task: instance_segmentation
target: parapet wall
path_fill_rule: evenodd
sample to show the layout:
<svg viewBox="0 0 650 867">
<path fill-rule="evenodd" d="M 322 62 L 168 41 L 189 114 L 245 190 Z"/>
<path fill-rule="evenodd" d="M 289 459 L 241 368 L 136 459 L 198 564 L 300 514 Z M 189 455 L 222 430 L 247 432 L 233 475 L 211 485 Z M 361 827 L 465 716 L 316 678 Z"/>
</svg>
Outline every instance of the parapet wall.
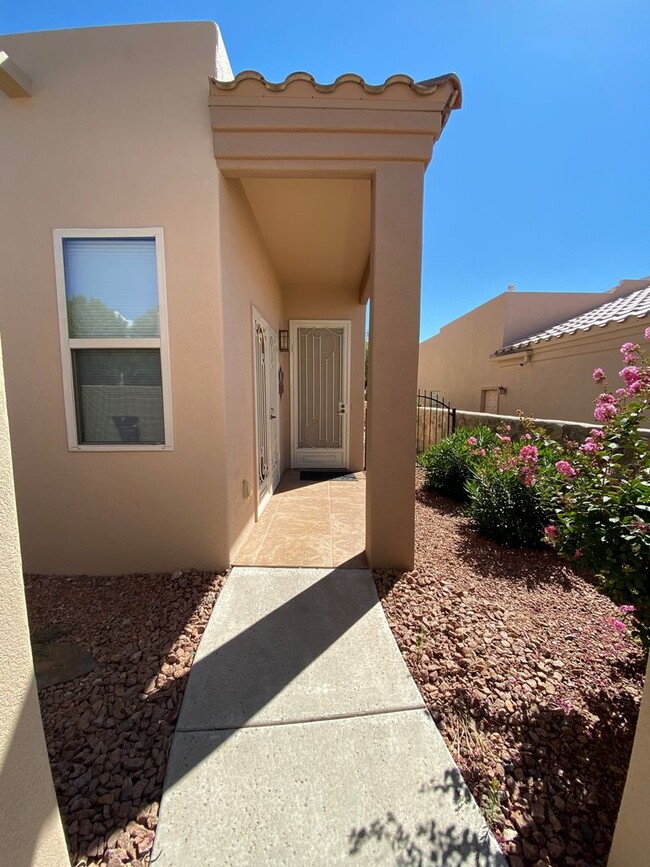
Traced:
<svg viewBox="0 0 650 867">
<path fill-rule="evenodd" d="M 469 428 L 484 425 L 495 431 L 501 424 L 510 424 L 514 435 L 519 436 L 525 431 L 521 420 L 518 416 L 496 415 L 485 413 L 462 410 L 456 410 L 456 429 Z M 551 438 L 559 442 L 569 440 L 579 442 L 583 442 L 594 427 L 600 427 L 599 425 L 563 420 L 535 419 L 535 424 L 545 429 Z M 639 433 L 650 442 L 650 429 L 642 429 Z"/>
</svg>

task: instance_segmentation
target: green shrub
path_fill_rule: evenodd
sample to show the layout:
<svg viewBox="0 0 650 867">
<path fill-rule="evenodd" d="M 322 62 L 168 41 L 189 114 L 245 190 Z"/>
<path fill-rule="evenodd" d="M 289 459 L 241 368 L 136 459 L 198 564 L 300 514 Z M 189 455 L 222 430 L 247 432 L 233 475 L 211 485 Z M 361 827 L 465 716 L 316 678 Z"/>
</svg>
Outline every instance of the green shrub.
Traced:
<svg viewBox="0 0 650 867">
<path fill-rule="evenodd" d="M 431 447 L 417 459 L 426 471 L 425 489 L 439 493 L 452 499 L 463 501 L 467 499 L 467 486 L 481 457 L 481 452 L 493 445 L 496 441 L 495 435 L 488 427 L 480 426 L 475 428 L 459 430 L 447 437 L 440 443 Z"/>
<path fill-rule="evenodd" d="M 548 521 L 548 512 L 537 488 L 533 485 L 528 486 L 524 484 L 516 471 L 502 469 L 488 461 L 485 466 L 478 470 L 468 484 L 469 502 L 467 513 L 481 533 L 499 543 L 511 547 L 539 547 L 542 543 L 545 527 Z"/>
</svg>

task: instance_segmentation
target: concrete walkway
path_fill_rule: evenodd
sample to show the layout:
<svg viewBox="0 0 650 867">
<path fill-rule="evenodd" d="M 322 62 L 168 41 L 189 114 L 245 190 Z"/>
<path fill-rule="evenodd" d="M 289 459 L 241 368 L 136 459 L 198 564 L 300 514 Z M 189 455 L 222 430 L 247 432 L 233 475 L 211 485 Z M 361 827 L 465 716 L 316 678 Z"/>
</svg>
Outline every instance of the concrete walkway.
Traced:
<svg viewBox="0 0 650 867">
<path fill-rule="evenodd" d="M 197 865 L 352 865 L 383 864 L 507 867 L 424 705 L 388 627 L 369 570 L 234 568 L 225 585 L 203 637 L 192 669 L 171 750 L 152 862 L 159 867 L 193 867 Z"/>
</svg>

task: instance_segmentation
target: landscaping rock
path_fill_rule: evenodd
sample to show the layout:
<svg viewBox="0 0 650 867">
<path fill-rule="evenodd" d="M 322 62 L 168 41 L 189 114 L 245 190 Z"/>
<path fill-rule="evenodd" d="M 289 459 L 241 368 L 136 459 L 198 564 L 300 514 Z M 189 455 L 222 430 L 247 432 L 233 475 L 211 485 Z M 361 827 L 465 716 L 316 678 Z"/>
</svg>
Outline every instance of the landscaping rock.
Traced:
<svg viewBox="0 0 650 867">
<path fill-rule="evenodd" d="M 412 573 L 375 571 L 375 580 L 385 613 L 407 664 L 477 802 L 489 811 L 495 834 L 513 867 L 572 867 L 577 864 L 605 867 L 625 779 L 643 685 L 644 654 L 630 636 L 613 631 L 608 619 L 617 616 L 617 607 L 597 590 L 590 576 L 575 570 L 550 550 L 509 550 L 478 536 L 462 513 L 462 506 L 418 489 L 416 496 L 416 564 Z M 495 808 L 492 783 L 497 782 L 500 800 Z"/>
<path fill-rule="evenodd" d="M 75 674 L 75 684 L 65 683 L 68 678 L 44 681 L 39 696 L 52 772 L 73 865 L 85 864 L 106 867 L 145 867 L 152 846 L 171 736 L 181 703 L 189 668 L 208 618 L 225 579 L 223 575 L 185 570 L 176 581 L 169 575 L 138 575 L 112 578 L 33 576 L 26 577 L 26 593 L 36 659 L 44 637 L 53 638 L 52 649 L 66 646 L 59 638 L 74 635 L 77 656 L 93 662 L 83 674 Z"/>
</svg>

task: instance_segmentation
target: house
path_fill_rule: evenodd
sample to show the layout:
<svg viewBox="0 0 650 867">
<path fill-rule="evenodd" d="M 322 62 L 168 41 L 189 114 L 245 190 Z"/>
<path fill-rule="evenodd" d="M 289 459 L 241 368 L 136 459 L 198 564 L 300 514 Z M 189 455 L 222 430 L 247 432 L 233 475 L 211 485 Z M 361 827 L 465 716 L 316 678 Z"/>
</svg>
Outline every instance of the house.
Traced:
<svg viewBox="0 0 650 867">
<path fill-rule="evenodd" d="M 9 159 L 1 160 L 0 315 L 19 522 L 26 571 L 104 575 L 197 567 L 223 569 L 266 505 L 285 467 L 363 469 L 365 306 L 371 302 L 370 365 L 368 393 L 366 554 L 371 565 L 412 566 L 414 530 L 412 417 L 417 368 L 424 170 L 450 113 L 461 105 L 460 83 L 453 73 L 419 83 L 402 74 L 372 86 L 356 75 L 344 75 L 326 86 L 299 72 L 274 85 L 252 71 L 233 76 L 219 30 L 208 22 L 81 29 L 13 35 L 0 39 L 0 142 Z"/>
<path fill-rule="evenodd" d="M 589 423 L 593 421 L 594 401 L 600 389 L 592 381 L 593 369 L 603 367 L 611 384 L 620 385 L 617 375 L 622 366 L 620 347 L 624 342 L 642 343 L 650 312 L 650 277 L 637 280 L 624 280 L 606 293 L 577 293 L 505 292 L 443 327 L 438 334 L 420 344 L 418 388 L 440 393 L 456 407 L 472 412 L 513 415 L 520 409 L 527 415 L 543 419 L 559 419 Z"/>
</svg>

